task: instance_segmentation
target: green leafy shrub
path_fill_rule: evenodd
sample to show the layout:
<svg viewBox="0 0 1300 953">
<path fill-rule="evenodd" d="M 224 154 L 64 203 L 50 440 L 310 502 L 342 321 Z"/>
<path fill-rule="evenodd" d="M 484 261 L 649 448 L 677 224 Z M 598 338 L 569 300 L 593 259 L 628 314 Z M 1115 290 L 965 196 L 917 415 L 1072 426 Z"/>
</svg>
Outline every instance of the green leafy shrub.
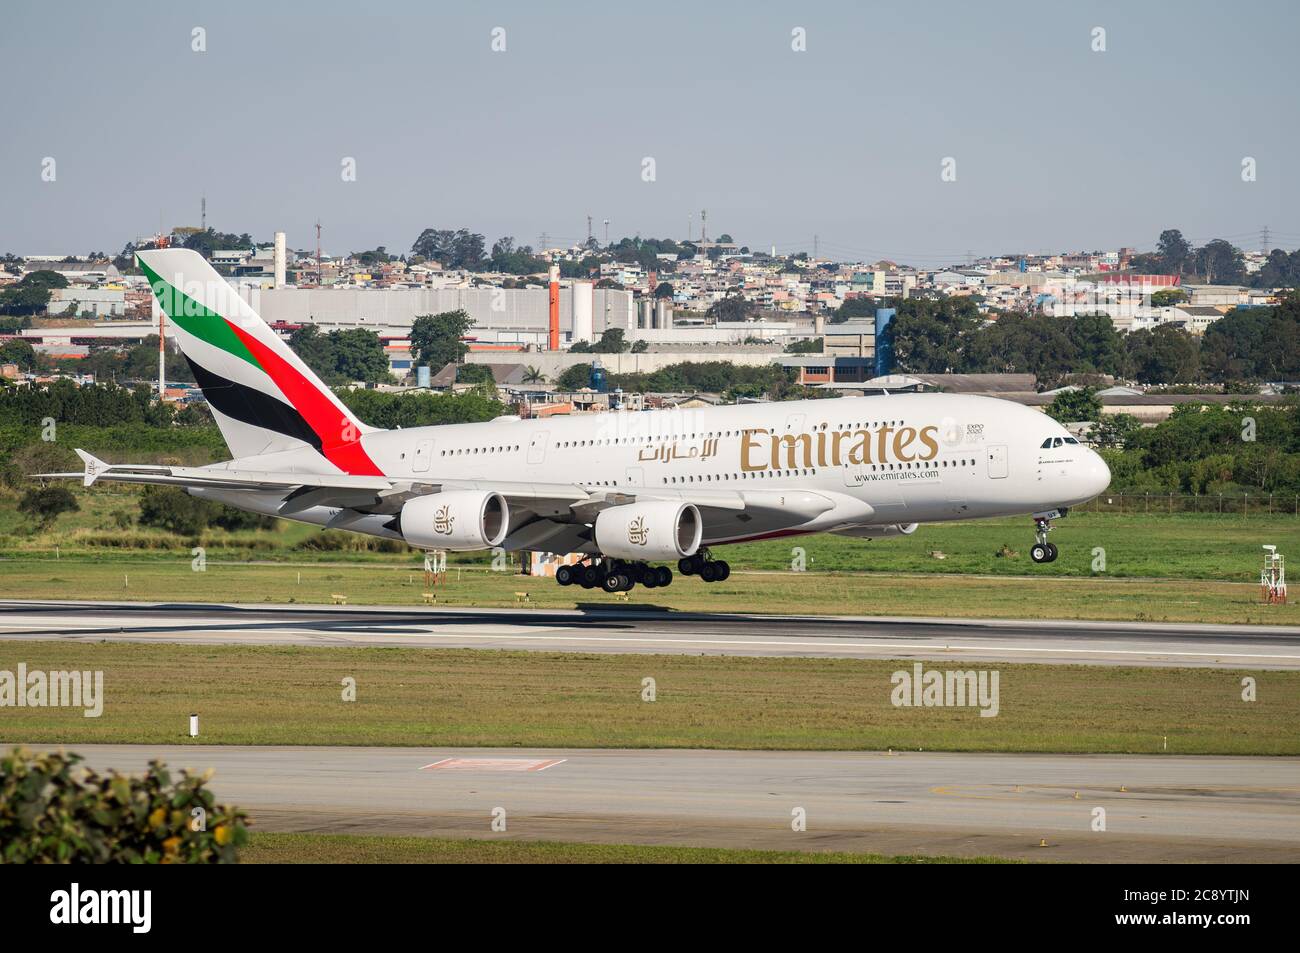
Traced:
<svg viewBox="0 0 1300 953">
<path fill-rule="evenodd" d="M 0 860 L 9 863 L 236 863 L 238 847 L 247 841 L 244 812 L 217 804 L 211 791 L 205 786 L 210 775 L 194 776 L 183 770 L 175 783 L 162 763 L 153 760 L 144 776 L 102 775 L 77 765 L 83 760 L 79 755 L 60 752 L 37 754 L 17 747 L 0 759 Z"/>
</svg>

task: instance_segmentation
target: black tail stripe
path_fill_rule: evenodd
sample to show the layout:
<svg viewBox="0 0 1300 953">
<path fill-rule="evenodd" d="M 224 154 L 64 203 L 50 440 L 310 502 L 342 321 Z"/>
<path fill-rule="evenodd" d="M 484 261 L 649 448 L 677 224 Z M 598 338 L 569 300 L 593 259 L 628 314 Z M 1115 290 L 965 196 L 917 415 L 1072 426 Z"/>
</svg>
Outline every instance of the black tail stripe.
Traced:
<svg viewBox="0 0 1300 953">
<path fill-rule="evenodd" d="M 223 378 L 199 365 L 187 355 L 184 355 L 205 398 L 214 409 L 237 421 L 269 430 L 304 441 L 320 452 L 323 441 L 295 408 L 255 388 Z"/>
</svg>

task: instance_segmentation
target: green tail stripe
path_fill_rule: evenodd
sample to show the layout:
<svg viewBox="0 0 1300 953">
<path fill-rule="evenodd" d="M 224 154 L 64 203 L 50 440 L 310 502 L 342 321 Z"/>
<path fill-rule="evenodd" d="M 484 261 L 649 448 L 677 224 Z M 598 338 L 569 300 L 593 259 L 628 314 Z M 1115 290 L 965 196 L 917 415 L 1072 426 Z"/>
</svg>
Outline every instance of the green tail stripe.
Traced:
<svg viewBox="0 0 1300 953">
<path fill-rule="evenodd" d="M 234 356 L 241 358 L 260 370 L 260 365 L 223 316 L 211 311 L 173 286 L 154 271 L 142 260 L 137 258 L 138 263 L 148 278 L 154 294 L 168 318 L 188 333 Z"/>
</svg>

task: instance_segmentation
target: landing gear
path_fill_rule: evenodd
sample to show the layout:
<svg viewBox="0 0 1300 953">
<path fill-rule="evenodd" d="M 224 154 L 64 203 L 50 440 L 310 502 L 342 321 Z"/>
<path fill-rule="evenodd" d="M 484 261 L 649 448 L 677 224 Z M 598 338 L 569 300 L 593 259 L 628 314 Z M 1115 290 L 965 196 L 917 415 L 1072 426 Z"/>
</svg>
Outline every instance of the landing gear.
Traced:
<svg viewBox="0 0 1300 953">
<path fill-rule="evenodd" d="M 1054 516 L 1065 516 L 1063 511 L 1058 512 L 1054 511 L 1051 515 L 1035 515 L 1035 544 L 1030 550 L 1031 559 L 1036 563 L 1049 563 L 1055 561 L 1058 555 L 1058 548 L 1047 540 L 1048 533 L 1053 529 L 1051 521 Z"/>
<path fill-rule="evenodd" d="M 729 577 L 730 571 L 729 564 L 722 560 L 714 561 L 707 550 L 702 550 L 691 556 L 679 560 L 678 569 L 684 575 L 697 575 L 706 583 L 723 581 Z"/>
<path fill-rule="evenodd" d="M 646 563 L 601 558 L 587 563 L 561 566 L 556 570 L 555 577 L 560 586 L 579 585 L 586 589 L 600 588 L 609 593 L 630 591 L 638 582 L 649 589 L 665 587 L 671 584 L 673 577 L 672 570 L 665 566 L 652 566 Z"/>
</svg>

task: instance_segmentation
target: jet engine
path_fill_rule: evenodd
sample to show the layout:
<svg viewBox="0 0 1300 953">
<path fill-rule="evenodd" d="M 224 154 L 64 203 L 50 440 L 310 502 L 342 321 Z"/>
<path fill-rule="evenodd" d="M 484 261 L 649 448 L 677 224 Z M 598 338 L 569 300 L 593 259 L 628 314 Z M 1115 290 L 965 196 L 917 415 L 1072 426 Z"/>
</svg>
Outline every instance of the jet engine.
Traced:
<svg viewBox="0 0 1300 953">
<path fill-rule="evenodd" d="M 506 537 L 509 525 L 509 507 L 504 497 L 497 492 L 464 490 L 443 492 L 416 497 L 404 503 L 400 515 L 401 534 L 409 544 L 418 548 L 463 551 L 487 549 L 499 545 Z"/>
<path fill-rule="evenodd" d="M 608 556 L 631 560 L 674 560 L 693 555 L 698 550 L 702 537 L 702 521 L 697 507 L 693 504 L 669 501 L 648 501 L 611 507 L 599 512 L 594 523 L 595 541 L 600 552 Z"/>
<path fill-rule="evenodd" d="M 878 524 L 856 526 L 833 531 L 835 535 L 869 539 L 912 535 L 917 529 L 920 524 L 914 523 L 906 524 Z"/>
</svg>

